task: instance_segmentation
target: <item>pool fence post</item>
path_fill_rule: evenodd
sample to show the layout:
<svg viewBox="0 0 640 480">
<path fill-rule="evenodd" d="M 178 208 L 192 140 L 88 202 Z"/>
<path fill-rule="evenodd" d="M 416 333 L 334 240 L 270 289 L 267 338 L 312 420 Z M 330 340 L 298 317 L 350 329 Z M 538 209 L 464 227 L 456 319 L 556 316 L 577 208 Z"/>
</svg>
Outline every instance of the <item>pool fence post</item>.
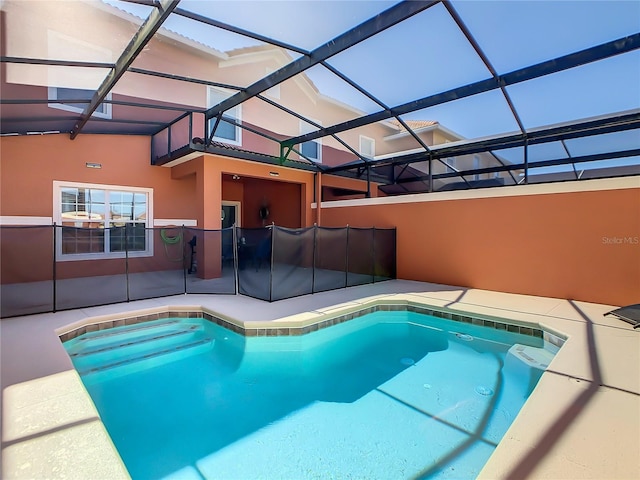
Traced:
<svg viewBox="0 0 640 480">
<path fill-rule="evenodd" d="M 348 282 L 349 262 L 349 228 L 350 230 L 349 224 L 347 224 L 346 229 L 346 241 L 345 262 L 345 288 L 349 287 L 348 286 Z"/>
<path fill-rule="evenodd" d="M 318 229 L 317 223 L 314 223 L 313 249 L 313 253 L 312 274 L 312 293 L 315 293 L 315 281 L 316 261 L 317 238 L 317 227 Z"/>
<path fill-rule="evenodd" d="M 375 225 L 372 230 L 372 264 L 373 280 L 372 284 L 376 282 L 376 243 L 375 234 L 376 230 Z"/>
<path fill-rule="evenodd" d="M 239 278 L 238 267 L 239 263 L 238 258 L 237 228 L 235 221 L 232 227 L 232 243 L 233 257 L 234 279 L 234 294 L 238 294 L 239 290 Z"/>
<path fill-rule="evenodd" d="M 433 175 L 432 171 L 433 161 L 433 154 L 430 150 L 428 160 L 428 192 L 432 192 L 433 190 Z"/>
<path fill-rule="evenodd" d="M 275 224 L 276 223 L 272 222 L 271 229 L 271 255 L 269 275 L 269 302 L 272 302 L 272 291 L 273 283 L 272 283 L 274 260 L 274 242 Z"/>
<path fill-rule="evenodd" d="M 52 274 L 52 280 L 53 300 L 52 305 L 53 309 L 53 313 L 56 313 L 57 309 L 57 260 L 56 256 L 57 248 L 57 226 L 56 222 L 53 222 L 53 251 Z"/>
<path fill-rule="evenodd" d="M 185 230 L 185 226 L 183 223 L 181 227 L 182 249 L 182 256 L 183 276 L 184 294 L 187 295 L 187 284 L 186 255 Z"/>
<path fill-rule="evenodd" d="M 529 145 L 528 142 L 528 138 L 525 137 L 524 142 L 524 159 L 523 157 L 524 165 L 523 163 L 524 169 L 524 184 L 528 184 L 529 182 L 529 160 L 528 149 Z"/>
</svg>

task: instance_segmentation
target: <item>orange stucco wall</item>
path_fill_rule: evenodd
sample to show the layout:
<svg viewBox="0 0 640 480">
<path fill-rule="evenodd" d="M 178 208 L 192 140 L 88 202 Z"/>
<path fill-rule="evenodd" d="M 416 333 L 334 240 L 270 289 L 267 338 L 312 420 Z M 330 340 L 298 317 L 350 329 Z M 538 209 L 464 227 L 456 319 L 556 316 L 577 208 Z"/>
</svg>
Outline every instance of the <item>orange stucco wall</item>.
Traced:
<svg viewBox="0 0 640 480">
<path fill-rule="evenodd" d="M 242 225 L 246 227 L 263 226 L 254 217 L 263 202 L 269 204 L 272 215 L 266 223 L 274 222 L 279 225 L 301 227 L 314 225 L 315 216 L 312 210 L 314 174 L 311 172 L 221 157 L 214 155 L 204 155 L 193 160 L 172 167 L 172 178 L 187 178 L 196 176 L 197 212 L 198 225 L 206 229 L 217 229 L 221 228 L 220 205 L 222 200 L 238 200 L 240 193 L 239 188 L 230 186 L 226 176 L 235 174 L 241 177 L 242 186 Z M 273 177 L 271 173 L 277 173 L 277 177 Z"/>
<path fill-rule="evenodd" d="M 195 201 L 194 179 L 172 180 L 170 169 L 150 166 L 150 138 L 141 136 L 81 135 L 72 141 L 67 134 L 54 135 L 7 137 L 0 139 L 1 156 L 0 185 L 0 215 L 53 216 L 53 180 L 150 188 L 154 188 L 154 218 L 193 218 L 193 205 Z M 103 168 L 95 169 L 86 167 L 87 162 L 100 163 Z"/>
<path fill-rule="evenodd" d="M 220 229 L 220 203 L 222 199 L 243 201 L 243 226 L 258 226 L 262 222 L 254 218 L 261 203 L 266 199 L 276 224 L 287 226 L 311 226 L 321 213 L 321 226 L 398 227 L 398 277 L 468 287 L 581 300 L 617 305 L 636 303 L 640 297 L 640 187 L 631 187 L 562 193 L 522 194 L 539 186 L 507 187 L 518 189 L 519 195 L 476 198 L 438 199 L 432 195 L 431 200 L 400 203 L 353 206 L 313 209 L 314 184 L 356 188 L 361 182 L 315 175 L 309 172 L 206 155 L 170 168 L 150 166 L 150 141 L 148 137 L 132 136 L 80 135 L 74 142 L 62 135 L 7 137 L 0 139 L 0 215 L 52 217 L 53 211 L 53 180 L 151 188 L 154 192 L 154 218 L 197 219 L 197 228 Z M 3 255 L 2 275 L 11 270 L 11 262 L 24 262 L 34 257 L 26 241 L 25 251 L 8 258 Z M 66 262 L 64 276 L 81 274 L 87 262 Z M 244 181 L 241 189 L 222 179 L 238 174 Z M 29 267 L 33 279 L 38 268 L 42 268 L 44 276 L 50 275 L 50 265 Z M 104 261 L 102 274 L 112 273 L 111 261 Z M 102 169 L 86 168 L 86 162 L 101 163 Z"/>
<path fill-rule="evenodd" d="M 355 226 L 397 227 L 397 274 L 399 278 L 516 293 L 572 299 L 614 305 L 636 304 L 640 299 L 640 188 L 629 189 L 421 202 L 322 209 L 322 226 L 337 226 L 348 224 Z"/>
<path fill-rule="evenodd" d="M 282 182 L 276 182 L 259 179 L 248 179 L 245 183 L 245 191 L 243 207 L 243 226 L 250 228 L 261 227 L 268 224 L 274 223 L 279 226 L 291 228 L 299 228 L 303 226 L 301 215 L 301 205 L 299 201 L 301 190 L 301 184 Z M 269 215 L 265 220 L 260 219 L 259 209 L 264 206 L 268 207 Z"/>
<path fill-rule="evenodd" d="M 195 189 L 195 178 L 172 180 L 170 169 L 150 166 L 150 141 L 148 137 L 130 136 L 81 135 L 72 142 L 67 134 L 56 135 L 5 137 L 0 140 L 1 155 L 0 166 L 0 216 L 24 216 L 53 217 L 53 180 L 61 181 L 152 188 L 154 193 L 153 204 L 154 218 L 167 218 L 188 219 L 194 217 Z M 13 276 L 11 272 L 18 272 L 28 268 L 31 281 L 46 278 L 51 274 L 51 266 L 38 263 L 33 265 L 27 264 L 33 256 L 33 246 L 26 243 L 23 251 L 12 250 L 12 255 L 3 255 L 1 276 L 4 284 L 10 282 Z M 70 278 L 94 272 L 104 275 L 123 273 L 122 261 L 116 260 L 63 262 L 56 271 L 59 278 Z M 158 249 L 157 268 L 164 268 L 163 249 Z M 87 168 L 86 162 L 102 164 L 101 169 Z M 137 271 L 137 260 L 130 263 L 130 271 Z"/>
<path fill-rule="evenodd" d="M 223 177 L 222 192 L 223 200 L 230 201 L 242 202 L 244 195 L 244 184 L 243 182 Z"/>
<path fill-rule="evenodd" d="M 223 200 L 241 202 L 241 227 L 246 228 L 258 228 L 271 223 L 290 228 L 298 228 L 302 226 L 302 216 L 301 212 L 302 206 L 299 200 L 301 196 L 301 184 L 246 177 L 241 177 L 235 180 L 228 177 L 223 177 L 222 195 Z M 262 206 L 268 206 L 269 216 L 264 220 L 260 218 L 259 211 Z"/>
<path fill-rule="evenodd" d="M 254 222 L 252 212 L 256 214 L 265 198 L 271 210 L 279 211 L 278 215 L 272 215 L 272 221 L 285 225 L 298 226 L 307 226 L 313 223 L 311 204 L 313 196 L 313 173 L 269 165 L 236 160 L 207 154 L 171 168 L 173 179 L 195 177 L 196 185 L 196 217 L 199 227 L 209 230 L 221 229 L 221 219 L 220 212 L 224 188 L 223 183 L 229 174 L 235 174 L 244 179 L 242 215 L 243 219 L 242 225 L 246 227 L 263 226 Z M 217 276 L 220 268 L 219 262 L 220 256 L 216 244 L 199 250 L 198 274 L 208 278 Z M 272 174 L 277 174 L 278 182 L 270 181 Z M 238 195 L 237 191 L 231 191 L 231 195 Z M 293 185 L 287 189 L 287 184 Z"/>
<path fill-rule="evenodd" d="M 198 228 L 213 230 L 221 228 L 220 212 L 225 174 L 240 174 L 245 180 L 245 187 L 238 192 L 234 187 L 226 187 L 231 201 L 240 195 L 245 226 L 262 226 L 254 217 L 262 201 L 266 198 L 273 214 L 267 222 L 292 227 L 312 225 L 315 219 L 312 209 L 314 173 L 206 155 L 171 168 L 150 166 L 150 138 L 141 136 L 81 135 L 72 142 L 67 134 L 51 135 L 5 137 L 0 140 L 1 155 L 0 168 L 0 216 L 52 217 L 54 212 L 53 181 L 59 181 L 149 188 L 153 189 L 153 219 L 196 219 Z M 33 258 L 32 247 L 25 242 L 24 251 L 12 250 L 12 255 L 2 255 L 2 283 L 47 279 L 51 274 L 51 264 L 30 265 L 29 277 L 22 280 L 15 278 L 16 273 L 24 270 L 26 259 Z M 121 261 L 115 260 L 65 262 L 57 271 L 59 279 L 86 275 L 89 271 L 105 275 L 122 273 Z M 219 269 L 219 245 L 211 244 L 211 262 L 206 262 L 204 247 L 199 252 L 199 273 L 207 274 L 206 266 L 210 266 L 210 276 L 215 276 Z M 153 267 L 160 269 L 175 268 L 176 264 L 166 265 L 164 249 L 156 247 Z M 131 261 L 131 271 L 137 271 L 137 267 L 149 269 L 148 260 Z M 87 168 L 86 162 L 101 164 L 102 168 Z M 278 177 L 271 177 L 270 172 L 279 173 Z"/>
</svg>

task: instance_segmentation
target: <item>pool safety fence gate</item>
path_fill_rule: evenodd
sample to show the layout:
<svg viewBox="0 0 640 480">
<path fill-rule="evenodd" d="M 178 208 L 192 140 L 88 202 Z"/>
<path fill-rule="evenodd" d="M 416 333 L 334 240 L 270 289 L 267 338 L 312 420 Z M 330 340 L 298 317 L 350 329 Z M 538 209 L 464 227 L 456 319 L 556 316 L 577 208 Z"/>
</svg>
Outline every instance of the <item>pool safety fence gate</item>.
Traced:
<svg viewBox="0 0 640 480">
<path fill-rule="evenodd" d="M 253 229 L 234 227 L 218 230 L 206 230 L 187 227 L 146 228 L 135 223 L 109 228 L 87 228 L 84 222 L 82 227 L 52 225 L 40 226 L 0 226 L 0 317 L 7 317 L 87 307 L 181 294 L 241 294 L 268 301 L 273 301 L 318 292 L 381 281 L 396 278 L 396 229 L 342 227 L 338 228 L 314 227 L 299 229 L 282 228 L 274 225 Z"/>
</svg>

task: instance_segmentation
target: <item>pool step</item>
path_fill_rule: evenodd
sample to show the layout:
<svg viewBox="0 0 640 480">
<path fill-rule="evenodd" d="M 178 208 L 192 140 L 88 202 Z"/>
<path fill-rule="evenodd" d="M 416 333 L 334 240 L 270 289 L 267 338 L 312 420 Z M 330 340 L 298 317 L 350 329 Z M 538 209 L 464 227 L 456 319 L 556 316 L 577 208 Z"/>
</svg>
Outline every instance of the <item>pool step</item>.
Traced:
<svg viewBox="0 0 640 480">
<path fill-rule="evenodd" d="M 104 348 L 106 352 L 109 347 L 116 347 L 126 344 L 131 344 L 136 341 L 150 338 L 161 337 L 194 326 L 201 326 L 201 323 L 183 319 L 170 319 L 166 320 L 158 320 L 132 325 L 116 327 L 110 329 L 86 333 L 65 343 L 65 349 L 72 358 L 87 351 L 96 351 Z"/>
<path fill-rule="evenodd" d="M 130 334 L 134 332 L 142 332 L 150 330 L 179 325 L 180 321 L 176 319 L 177 320 L 170 320 L 159 323 L 155 322 L 149 322 L 141 323 L 124 327 L 119 327 L 86 334 L 78 338 L 79 342 L 94 341 L 100 339 L 117 336 L 125 334 Z"/>
<path fill-rule="evenodd" d="M 116 349 L 141 345 L 151 342 L 178 337 L 194 333 L 194 332 L 202 329 L 196 325 L 190 325 L 185 328 L 153 336 L 135 337 L 124 342 L 110 343 L 107 345 L 98 346 L 97 348 L 83 348 L 80 350 L 69 354 L 71 358 L 76 358 L 112 351 Z M 130 333 L 131 329 L 117 333 L 113 333 L 108 336 L 121 336 L 126 333 Z M 82 347 L 87 347 L 86 342 Z"/>
<path fill-rule="evenodd" d="M 160 350 L 133 356 L 105 363 L 89 368 L 78 368 L 78 372 L 83 376 L 102 372 L 116 368 L 130 366 L 134 364 L 181 352 L 198 347 L 210 347 L 213 343 L 213 339 L 207 337 L 196 341 L 187 343 Z M 204 349 L 200 348 L 198 352 Z"/>
<path fill-rule="evenodd" d="M 120 359 L 86 368 L 76 368 L 81 376 L 90 383 L 100 378 L 102 373 L 110 376 L 108 378 L 114 378 L 172 362 L 203 352 L 211 348 L 213 344 L 213 339 L 207 337 L 194 342 L 187 343 L 174 347 Z"/>
<path fill-rule="evenodd" d="M 92 382 L 102 379 L 108 380 L 176 361 L 211 350 L 215 339 L 200 319 L 176 319 L 156 320 L 140 324 L 116 327 L 108 330 L 90 332 L 64 343 L 65 347 L 76 369 L 83 379 Z"/>
</svg>

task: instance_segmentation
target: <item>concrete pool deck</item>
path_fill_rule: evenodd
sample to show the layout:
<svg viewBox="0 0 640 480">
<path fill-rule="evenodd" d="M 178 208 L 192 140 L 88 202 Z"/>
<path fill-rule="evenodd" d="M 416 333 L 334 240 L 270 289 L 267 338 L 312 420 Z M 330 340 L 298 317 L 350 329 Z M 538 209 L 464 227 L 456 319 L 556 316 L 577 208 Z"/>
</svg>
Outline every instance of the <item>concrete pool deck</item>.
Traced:
<svg viewBox="0 0 640 480">
<path fill-rule="evenodd" d="M 479 478 L 620 479 L 640 478 L 640 331 L 613 317 L 602 315 L 616 307 L 568 300 L 527 296 L 400 280 L 395 280 L 268 303 L 243 296 L 183 295 L 61 312 L 3 319 L 0 323 L 2 404 L 2 478 L 30 479 L 51 478 L 108 479 L 129 478 L 93 405 L 58 338 L 69 326 L 93 322 L 94 317 L 107 318 L 133 312 L 140 314 L 170 307 L 178 309 L 203 308 L 246 325 L 294 325 L 307 324 L 378 303 L 404 303 L 466 313 L 471 316 L 506 319 L 521 325 L 536 325 L 567 339 L 516 419 L 481 472 Z"/>
</svg>

